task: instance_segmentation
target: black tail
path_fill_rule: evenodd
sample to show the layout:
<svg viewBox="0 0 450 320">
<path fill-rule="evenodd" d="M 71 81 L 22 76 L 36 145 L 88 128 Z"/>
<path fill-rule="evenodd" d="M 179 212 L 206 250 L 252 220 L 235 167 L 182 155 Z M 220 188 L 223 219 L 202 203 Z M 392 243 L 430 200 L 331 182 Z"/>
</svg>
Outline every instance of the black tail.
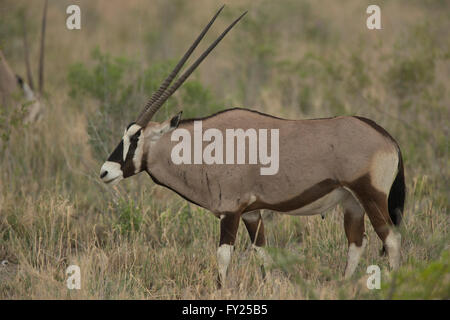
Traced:
<svg viewBox="0 0 450 320">
<path fill-rule="evenodd" d="M 398 172 L 396 177 L 391 187 L 390 192 L 388 198 L 388 208 L 390 217 L 392 221 L 395 226 L 399 226 L 401 222 L 403 214 L 405 198 L 406 189 L 405 185 L 404 172 L 403 162 L 401 153 L 399 148 L 398 156 L 399 154 Z M 386 250 L 385 245 L 383 245 L 380 255 L 386 255 Z"/>
<path fill-rule="evenodd" d="M 398 172 L 396 177 L 391 187 L 388 199 L 388 208 L 390 217 L 392 221 L 395 226 L 399 226 L 401 222 L 403 214 L 405 198 L 405 183 L 403 162 L 401 153 L 399 148 L 398 156 L 399 154 Z"/>
</svg>

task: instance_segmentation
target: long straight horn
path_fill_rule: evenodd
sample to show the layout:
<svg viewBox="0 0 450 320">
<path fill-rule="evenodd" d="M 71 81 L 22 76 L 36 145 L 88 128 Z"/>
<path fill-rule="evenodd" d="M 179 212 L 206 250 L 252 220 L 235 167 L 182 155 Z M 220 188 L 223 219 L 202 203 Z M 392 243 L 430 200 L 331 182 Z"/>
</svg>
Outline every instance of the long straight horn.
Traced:
<svg viewBox="0 0 450 320">
<path fill-rule="evenodd" d="M 22 17 L 23 38 L 24 50 L 24 54 L 26 69 L 28 83 L 31 89 L 34 90 L 34 84 L 31 69 L 29 57 L 29 51 L 27 33 L 26 22 L 25 11 Z"/>
<path fill-rule="evenodd" d="M 164 81 L 156 92 L 154 92 L 150 99 L 146 104 L 144 110 L 140 114 L 138 118 L 139 119 L 145 114 L 150 107 L 154 102 L 158 100 L 158 99 L 171 83 L 177 75 L 187 60 L 203 38 L 204 36 L 216 19 L 217 17 L 223 9 L 225 5 L 223 5 L 214 16 L 211 20 L 205 27 L 197 38 L 172 71 L 169 75 Z"/>
<path fill-rule="evenodd" d="M 45 0 L 43 16 L 42 20 L 41 37 L 40 47 L 39 68 L 39 92 L 42 96 L 43 88 L 44 66 L 45 37 L 46 25 L 47 8 L 48 0 Z"/>
<path fill-rule="evenodd" d="M 164 92 L 161 96 L 155 103 L 151 105 L 149 109 L 138 119 L 137 124 L 143 127 L 150 121 L 153 116 L 167 99 L 176 91 L 200 64 L 217 45 L 234 26 L 247 12 L 247 10 L 231 24 L 208 48 L 194 63 L 169 89 Z"/>
</svg>

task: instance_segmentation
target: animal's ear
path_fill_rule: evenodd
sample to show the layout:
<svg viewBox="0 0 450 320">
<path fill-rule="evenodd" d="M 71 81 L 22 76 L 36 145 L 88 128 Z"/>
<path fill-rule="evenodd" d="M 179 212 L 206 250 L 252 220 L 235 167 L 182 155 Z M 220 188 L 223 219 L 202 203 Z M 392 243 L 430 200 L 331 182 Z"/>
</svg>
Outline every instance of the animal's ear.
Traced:
<svg viewBox="0 0 450 320">
<path fill-rule="evenodd" d="M 170 128 L 172 129 L 176 129 L 178 126 L 181 119 L 182 112 L 181 110 L 178 114 L 173 117 L 170 121 Z"/>
<path fill-rule="evenodd" d="M 175 130 L 178 126 L 181 119 L 182 112 L 179 112 L 178 114 L 169 120 L 167 120 L 154 128 L 151 131 L 152 140 L 156 140 L 160 138 L 162 135 L 168 132 Z"/>
</svg>

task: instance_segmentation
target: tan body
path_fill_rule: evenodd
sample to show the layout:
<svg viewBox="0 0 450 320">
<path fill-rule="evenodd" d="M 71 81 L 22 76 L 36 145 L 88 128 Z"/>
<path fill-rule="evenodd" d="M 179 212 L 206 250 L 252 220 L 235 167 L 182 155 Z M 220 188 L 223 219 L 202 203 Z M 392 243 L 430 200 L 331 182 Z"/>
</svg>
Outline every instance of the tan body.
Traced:
<svg viewBox="0 0 450 320">
<path fill-rule="evenodd" d="M 231 235 L 235 234 L 240 216 L 247 217 L 249 222 L 257 222 L 261 225 L 259 213 L 245 213 L 261 209 L 268 209 L 289 214 L 300 215 L 320 214 L 342 202 L 346 212 L 346 230 L 350 245 L 353 243 L 360 248 L 363 244 L 363 215 L 365 210 L 380 237 L 384 242 L 389 235 L 392 222 L 389 216 L 387 203 L 389 192 L 398 171 L 399 161 L 399 149 L 390 136 L 384 134 L 366 122 L 354 117 L 339 117 L 327 119 L 303 120 L 286 120 L 243 109 L 232 109 L 202 120 L 203 129 L 216 128 L 222 131 L 233 128 L 279 129 L 280 148 L 279 170 L 277 174 L 264 176 L 259 173 L 260 165 L 194 164 L 175 165 L 171 159 L 171 151 L 177 142 L 171 142 L 171 132 L 164 133 L 156 143 L 147 141 L 144 145 L 144 159 L 146 159 L 146 170 L 156 182 L 171 189 L 190 201 L 209 210 L 222 219 L 225 229 L 231 229 Z M 193 136 L 193 120 L 181 121 L 178 127 L 189 130 Z M 234 244 L 234 236 L 222 236 L 221 244 Z M 391 253 L 397 257 L 391 259 L 393 268 L 398 264 L 398 253 Z M 145 132 L 150 132 L 154 126 L 160 124 L 150 123 Z M 203 142 L 205 146 L 210 142 Z"/>
<path fill-rule="evenodd" d="M 374 160 L 381 155 L 392 154 L 392 167 L 387 174 L 394 178 L 398 163 L 396 146 L 392 142 L 365 123 L 353 117 L 340 117 L 328 119 L 308 120 L 283 120 L 242 109 L 234 109 L 203 120 L 203 129 L 214 128 L 224 131 L 228 128 L 259 128 L 280 129 L 280 161 L 278 174 L 262 176 L 259 172 L 260 165 L 248 164 L 232 165 L 222 164 L 204 165 L 187 164 L 175 165 L 171 160 L 171 150 L 177 143 L 170 140 L 170 132 L 162 136 L 160 141 L 151 147 L 151 152 L 146 153 L 147 169 L 154 178 L 191 201 L 211 211 L 217 215 L 228 213 L 241 213 L 258 209 L 269 209 L 282 212 L 287 212 L 299 209 L 331 193 L 331 191 L 349 186 L 352 182 L 370 172 L 370 168 L 376 166 Z M 185 128 L 193 134 L 193 121 L 181 122 L 178 128 Z M 316 209 L 303 214 L 321 213 L 321 208 Z M 389 189 L 380 191 L 388 193 Z M 205 146 L 210 142 L 203 142 Z"/>
</svg>

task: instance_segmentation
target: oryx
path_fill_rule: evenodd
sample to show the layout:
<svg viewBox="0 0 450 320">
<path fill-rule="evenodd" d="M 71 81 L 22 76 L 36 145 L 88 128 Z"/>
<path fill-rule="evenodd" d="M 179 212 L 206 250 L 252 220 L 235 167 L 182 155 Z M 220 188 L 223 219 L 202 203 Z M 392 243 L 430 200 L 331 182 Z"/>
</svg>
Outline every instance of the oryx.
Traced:
<svg viewBox="0 0 450 320">
<path fill-rule="evenodd" d="M 35 92 L 29 58 L 29 51 L 26 27 L 26 19 L 23 17 L 22 25 L 25 63 L 27 75 L 27 82 L 13 72 L 6 59 L 2 51 L 0 49 L 0 106 L 16 105 L 16 92 L 21 92 L 27 104 L 27 113 L 24 119 L 25 123 L 33 122 L 39 119 L 43 110 L 43 104 L 41 100 L 44 82 L 43 80 L 44 72 L 44 58 L 47 5 L 48 0 L 46 0 L 44 5 L 41 29 L 40 48 L 38 71 L 38 91 Z"/>
<path fill-rule="evenodd" d="M 173 86 L 169 87 L 170 83 L 220 12 L 219 10 L 159 89 L 151 98 L 137 120 L 126 127 L 122 140 L 101 168 L 100 177 L 105 183 L 112 184 L 143 171 L 147 172 L 156 184 L 167 187 L 189 201 L 210 211 L 220 219 L 220 241 L 217 254 L 220 280 L 224 281 L 231 256 L 240 219 L 242 218 L 249 233 L 253 246 L 268 264 L 270 260 L 262 248 L 265 244 L 264 228 L 259 209 L 268 209 L 292 215 L 310 215 L 319 214 L 341 203 L 344 208 L 344 226 L 349 245 L 345 277 L 350 277 L 355 270 L 366 243 L 364 232 L 364 214 L 366 213 L 388 252 L 390 267 L 398 268 L 400 257 L 400 234 L 393 228 L 401 222 L 405 193 L 402 158 L 398 145 L 385 130 L 369 119 L 347 116 L 324 119 L 304 120 L 288 120 L 245 109 L 229 109 L 201 119 L 181 120 L 181 113 L 162 123 L 150 121 L 155 113 L 192 72 L 226 33 L 242 16 L 237 19 Z M 260 165 L 247 163 L 241 164 L 227 164 L 223 162 L 194 164 L 174 163 L 172 157 L 173 148 L 178 142 L 172 135 L 179 130 L 195 135 L 195 121 L 201 121 L 203 130 L 225 134 L 227 129 L 238 128 L 247 133 L 254 129 L 279 130 L 279 167 L 275 175 L 260 175 Z M 203 148 L 211 143 L 203 140 Z"/>
</svg>

